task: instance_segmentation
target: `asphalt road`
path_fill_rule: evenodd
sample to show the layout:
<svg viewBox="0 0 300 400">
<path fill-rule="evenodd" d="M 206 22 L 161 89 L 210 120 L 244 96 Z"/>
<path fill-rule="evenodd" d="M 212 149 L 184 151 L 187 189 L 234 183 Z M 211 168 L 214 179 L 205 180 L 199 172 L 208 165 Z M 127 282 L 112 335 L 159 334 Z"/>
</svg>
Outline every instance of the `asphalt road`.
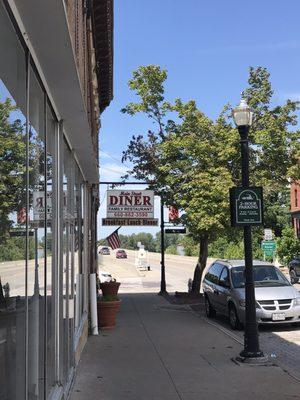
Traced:
<svg viewBox="0 0 300 400">
<path fill-rule="evenodd" d="M 194 271 L 197 261 L 197 257 L 192 257 L 172 255 L 165 255 L 165 270 L 167 289 L 169 292 L 182 291 L 187 291 L 188 287 L 188 280 L 193 278 Z M 104 269 L 109 270 L 114 276 L 118 271 L 123 278 L 123 274 L 127 271 L 132 270 L 132 273 L 136 273 L 135 262 L 137 256 L 137 252 L 131 250 L 127 250 L 128 258 L 116 260 L 114 251 L 110 256 L 99 256 L 100 264 L 102 260 Z M 159 287 L 161 266 L 160 261 L 161 257 L 160 253 L 149 253 L 146 261 L 149 266 L 150 264 L 151 271 L 156 273 L 155 276 L 157 280 L 157 285 Z M 143 276 L 143 280 L 146 281 L 155 275 L 142 270 L 139 276 Z M 208 258 L 206 270 L 214 260 L 213 258 Z M 294 286 L 300 291 L 300 283 Z"/>
<path fill-rule="evenodd" d="M 126 293 L 131 292 L 139 293 L 148 292 L 159 292 L 160 286 L 160 254 L 154 253 L 150 253 L 147 261 L 151 267 L 151 271 L 139 271 L 135 266 L 135 259 L 136 253 L 133 251 L 128 251 L 128 258 L 117 260 L 114 253 L 109 256 L 104 256 L 100 257 L 100 269 L 108 271 L 121 282 L 120 292 Z M 279 364 L 291 375 L 300 381 L 300 331 L 299 326 L 290 325 L 275 325 L 260 327 L 260 345 L 262 350 L 271 357 L 274 362 Z M 166 255 L 166 279 L 168 292 L 183 291 L 187 291 L 187 283 L 188 279 L 193 277 L 193 273 L 196 262 L 196 258 L 192 257 L 184 257 L 180 256 Z M 217 315 L 216 319 L 206 320 L 243 344 L 243 331 L 232 331 L 229 326 L 227 318 Z M 204 312 L 200 310 L 200 317 L 206 318 Z M 295 285 L 300 291 L 300 284 Z M 213 260 L 209 260 L 208 264 Z"/>
</svg>

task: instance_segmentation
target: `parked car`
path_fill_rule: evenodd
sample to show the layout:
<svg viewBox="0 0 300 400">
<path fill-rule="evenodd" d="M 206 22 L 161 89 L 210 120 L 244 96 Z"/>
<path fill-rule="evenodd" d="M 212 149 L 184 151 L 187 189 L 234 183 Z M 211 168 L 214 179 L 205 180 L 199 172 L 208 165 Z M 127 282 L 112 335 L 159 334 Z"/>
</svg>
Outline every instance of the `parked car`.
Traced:
<svg viewBox="0 0 300 400">
<path fill-rule="evenodd" d="M 116 251 L 116 258 L 127 258 L 127 254 L 125 250 L 121 249 L 120 249 Z"/>
<path fill-rule="evenodd" d="M 245 319 L 245 264 L 244 260 L 216 260 L 209 268 L 204 278 L 203 287 L 205 302 L 206 315 L 213 318 L 217 312 L 229 316 L 230 326 L 234 329 L 240 329 Z M 300 322 L 300 294 L 290 283 L 280 270 L 270 263 L 262 261 L 253 261 L 253 270 L 255 287 L 256 307 L 256 313 L 258 324 L 279 323 L 291 323 Z"/>
<path fill-rule="evenodd" d="M 100 283 L 108 282 L 112 281 L 112 277 L 111 274 L 110 274 L 106 272 L 103 271 L 99 272 L 99 277 Z"/>
<path fill-rule="evenodd" d="M 300 257 L 297 256 L 289 263 L 288 268 L 289 266 L 289 271 L 290 279 L 292 284 L 298 283 L 300 278 Z"/>
<path fill-rule="evenodd" d="M 99 254 L 106 255 L 110 255 L 110 251 L 109 247 L 102 247 L 99 252 Z"/>
</svg>

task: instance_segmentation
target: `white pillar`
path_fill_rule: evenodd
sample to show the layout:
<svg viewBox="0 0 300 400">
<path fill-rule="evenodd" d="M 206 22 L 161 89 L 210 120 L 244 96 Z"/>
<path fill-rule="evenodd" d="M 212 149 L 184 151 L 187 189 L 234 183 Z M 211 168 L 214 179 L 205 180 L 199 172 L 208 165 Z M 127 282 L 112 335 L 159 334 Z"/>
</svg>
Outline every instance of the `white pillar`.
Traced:
<svg viewBox="0 0 300 400">
<path fill-rule="evenodd" d="M 96 274 L 94 273 L 90 275 L 90 298 L 91 318 L 91 327 L 92 335 L 98 335 L 98 327 L 97 306 L 97 297 L 96 278 Z"/>
</svg>

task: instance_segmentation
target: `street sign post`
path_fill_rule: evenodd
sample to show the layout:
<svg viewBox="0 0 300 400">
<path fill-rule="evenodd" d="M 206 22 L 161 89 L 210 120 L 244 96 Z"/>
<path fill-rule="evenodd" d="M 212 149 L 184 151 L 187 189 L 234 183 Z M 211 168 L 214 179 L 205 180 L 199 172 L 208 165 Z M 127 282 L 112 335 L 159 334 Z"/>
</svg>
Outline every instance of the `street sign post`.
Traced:
<svg viewBox="0 0 300 400">
<path fill-rule="evenodd" d="M 262 187 L 234 187 L 230 189 L 230 198 L 231 220 L 231 225 L 237 227 L 235 226 L 240 226 L 263 225 L 263 194 Z"/>
</svg>

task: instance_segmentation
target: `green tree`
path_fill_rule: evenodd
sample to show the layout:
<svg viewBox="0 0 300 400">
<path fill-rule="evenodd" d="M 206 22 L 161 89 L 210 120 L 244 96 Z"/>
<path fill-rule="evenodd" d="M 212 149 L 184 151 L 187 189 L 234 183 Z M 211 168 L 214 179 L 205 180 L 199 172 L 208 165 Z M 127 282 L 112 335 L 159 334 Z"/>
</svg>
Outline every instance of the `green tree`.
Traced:
<svg viewBox="0 0 300 400">
<path fill-rule="evenodd" d="M 175 234 L 165 234 L 164 237 L 164 246 L 165 250 L 169 247 L 173 246 L 177 247 L 178 243 L 179 245 L 181 235 Z M 157 252 L 161 252 L 161 233 L 160 231 L 156 233 L 155 238 L 155 244 L 156 248 L 155 251 Z"/>
<path fill-rule="evenodd" d="M 241 179 L 239 135 L 232 122 L 230 105 L 226 105 L 217 120 L 213 122 L 198 110 L 194 100 L 184 103 L 178 98 L 172 105 L 164 99 L 164 84 L 168 73 L 156 66 L 151 65 L 146 67 L 141 67 L 133 73 L 133 77 L 129 82 L 129 87 L 138 95 L 138 102 L 127 105 L 122 111 L 130 115 L 143 113 L 154 122 L 153 129 L 149 130 L 146 136 L 140 135 L 133 137 L 123 155 L 123 161 L 129 161 L 134 165 L 130 173 L 139 179 L 153 179 L 153 187 L 157 193 L 162 195 L 166 204 L 179 206 L 184 212 L 181 220 L 188 226 L 191 236 L 199 245 L 199 255 L 193 282 L 193 291 L 199 291 L 202 272 L 205 268 L 208 252 L 208 244 L 228 230 L 229 235 L 236 236 L 229 227 L 228 188 L 234 185 L 240 185 Z M 273 93 L 267 69 L 250 67 L 249 86 L 244 92 L 244 96 L 255 111 L 255 121 L 250 132 L 250 175 L 252 184 L 263 186 L 267 205 L 266 218 L 268 226 L 280 233 L 286 222 L 287 198 L 285 194 L 289 178 L 296 179 L 300 176 L 298 160 L 299 155 L 299 131 L 291 128 L 297 123 L 296 111 L 299 103 L 288 100 L 284 105 L 272 107 L 271 98 Z M 241 254 L 241 245 L 239 240 L 232 249 L 225 254 Z M 260 254 L 258 247 L 255 254 Z"/>
<path fill-rule="evenodd" d="M 300 243 L 299 239 L 295 237 L 295 233 L 292 227 L 288 226 L 283 229 L 282 235 L 281 237 L 277 239 L 277 253 L 280 261 L 285 265 L 286 265 L 296 256 L 300 256 Z"/>
<path fill-rule="evenodd" d="M 156 251 L 156 244 L 157 240 L 153 237 L 151 233 L 139 232 L 141 233 L 136 234 L 134 233 L 130 235 L 127 235 L 119 234 L 119 238 L 121 243 L 121 247 L 125 249 L 131 250 L 135 250 L 139 247 L 137 246 L 138 242 L 142 242 L 140 243 L 145 246 L 145 249 L 149 251 L 154 252 Z M 108 246 L 108 243 L 106 239 L 102 239 L 98 241 L 98 246 Z"/>
<path fill-rule="evenodd" d="M 218 231 L 223 229 L 228 219 L 228 202 L 227 197 L 228 189 L 232 184 L 231 175 L 224 165 L 224 158 L 222 154 L 226 151 L 224 143 L 219 143 L 215 124 L 198 110 L 194 101 L 184 103 L 178 98 L 173 105 L 165 101 L 163 84 L 167 76 L 166 72 L 155 66 L 141 67 L 133 73 L 133 78 L 129 82 L 129 86 L 139 97 L 140 103 L 131 103 L 121 111 L 131 115 L 142 112 L 157 123 L 156 130 L 149 131 L 146 139 L 141 135 L 133 137 L 124 155 L 123 160 L 129 160 L 134 164 L 131 174 L 140 179 L 153 179 L 156 192 L 162 195 L 166 204 L 175 204 L 186 212 L 181 219 L 188 228 L 192 236 L 199 244 L 199 256 L 193 279 L 193 291 L 199 292 L 202 272 L 205 268 L 208 252 L 208 242 L 214 238 Z M 168 113 L 176 113 L 177 122 L 166 118 Z"/>
</svg>

